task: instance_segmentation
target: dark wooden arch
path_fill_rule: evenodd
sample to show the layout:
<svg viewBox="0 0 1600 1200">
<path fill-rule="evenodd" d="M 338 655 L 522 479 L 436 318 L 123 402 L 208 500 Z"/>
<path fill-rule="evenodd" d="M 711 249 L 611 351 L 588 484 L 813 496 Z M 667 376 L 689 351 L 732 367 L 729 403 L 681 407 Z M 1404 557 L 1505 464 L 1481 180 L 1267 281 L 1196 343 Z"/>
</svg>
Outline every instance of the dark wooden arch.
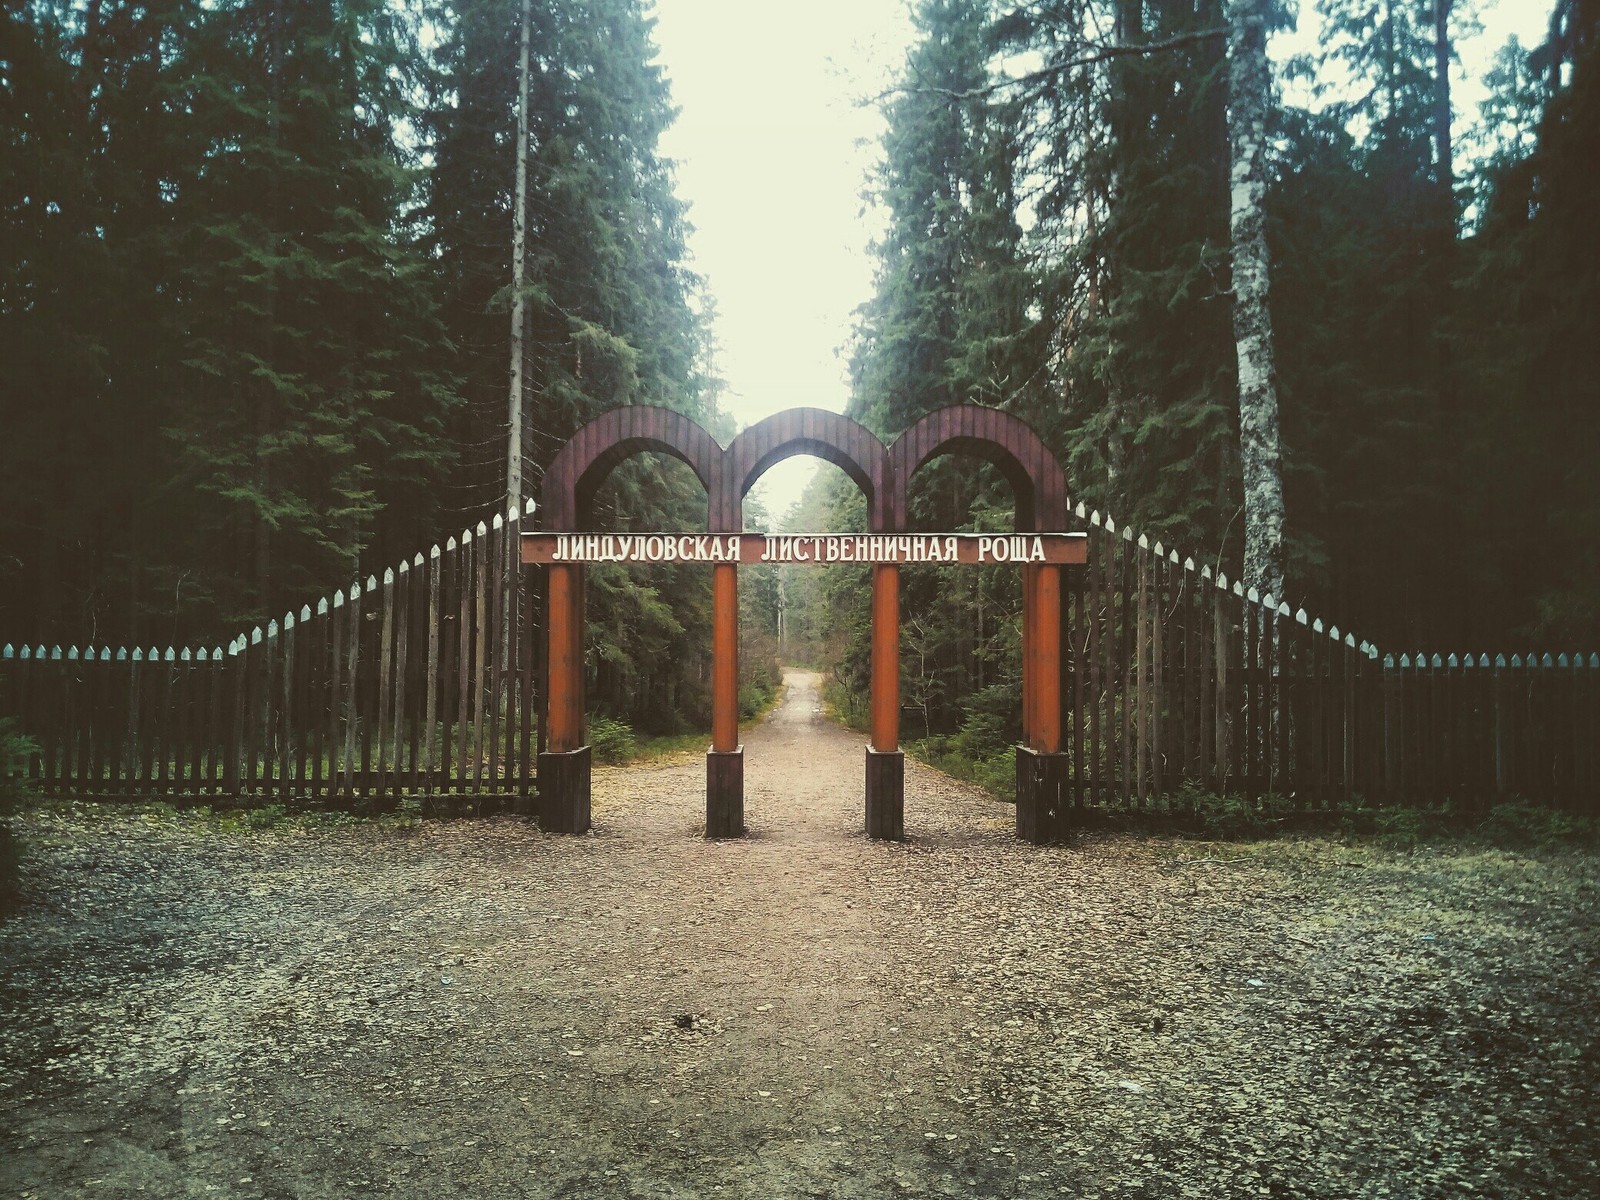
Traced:
<svg viewBox="0 0 1600 1200">
<path fill-rule="evenodd" d="M 716 517 L 726 523 L 712 528 L 734 530 L 740 528 L 743 497 L 766 470 L 784 459 L 803 454 L 813 455 L 840 467 L 861 488 L 867 500 L 871 532 L 892 531 L 891 509 L 894 486 L 889 454 L 881 441 L 864 426 L 848 417 L 817 408 L 797 408 L 775 414 L 743 430 L 725 451 L 722 506 Z"/>
<path fill-rule="evenodd" d="M 707 490 L 709 532 L 740 533 L 744 495 L 765 470 L 792 455 L 811 454 L 838 465 L 860 486 L 868 501 L 871 533 L 906 533 L 907 489 L 915 470 L 942 453 L 966 453 L 988 460 L 1000 469 L 1015 491 L 1018 531 L 1065 531 L 1069 502 L 1062 468 L 1034 430 L 1019 418 L 995 409 L 967 405 L 942 408 L 916 421 L 888 449 L 870 430 L 846 416 L 810 407 L 778 413 L 741 432 L 725 450 L 695 421 L 670 409 L 637 405 L 608 411 L 580 428 L 553 460 L 543 480 L 541 524 L 546 531 L 578 532 L 587 521 L 594 493 L 614 468 L 633 454 L 654 450 L 685 461 Z M 583 565 L 570 561 L 547 566 L 545 720 L 538 769 L 541 822 L 549 832 L 582 832 L 589 827 L 589 760 L 583 704 Z M 1018 748 L 1018 834 L 1038 841 L 1061 803 L 1065 781 L 1064 756 L 1060 753 L 1061 569 L 1041 562 L 1023 566 L 1024 745 Z M 898 748 L 898 566 L 880 561 L 873 565 L 872 736 L 866 748 L 866 825 L 872 837 L 903 837 L 903 754 Z M 713 564 L 712 744 L 707 756 L 707 836 L 743 833 L 743 755 L 738 740 L 737 565 L 720 560 Z"/>
<path fill-rule="evenodd" d="M 575 530 L 588 521 L 590 504 L 599 487 L 619 464 L 637 453 L 656 451 L 681 460 L 692 469 L 708 494 L 708 515 L 714 507 L 721 476 L 723 450 L 709 432 L 692 419 L 673 410 L 652 406 L 629 406 L 608 411 L 581 427 L 559 452 L 545 473 L 541 490 L 542 526 L 548 529 Z"/>
<path fill-rule="evenodd" d="M 960 453 L 979 457 L 997 466 L 1012 487 L 1016 501 L 1016 526 L 1019 531 L 1064 531 L 1068 522 L 1068 497 L 1064 473 L 1056 459 L 1033 428 L 1018 417 L 1000 410 L 972 405 L 956 405 L 937 410 L 922 417 L 899 436 L 889 451 L 896 488 L 893 504 L 894 529 L 903 530 L 907 524 L 910 479 L 930 459 L 946 453 Z"/>
</svg>

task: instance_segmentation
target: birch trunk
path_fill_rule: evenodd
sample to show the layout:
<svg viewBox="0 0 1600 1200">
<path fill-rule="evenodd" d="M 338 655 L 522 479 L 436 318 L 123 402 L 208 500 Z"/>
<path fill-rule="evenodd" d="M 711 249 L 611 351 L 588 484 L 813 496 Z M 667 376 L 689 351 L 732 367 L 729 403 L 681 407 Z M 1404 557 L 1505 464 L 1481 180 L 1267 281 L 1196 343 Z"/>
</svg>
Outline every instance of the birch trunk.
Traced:
<svg viewBox="0 0 1600 1200">
<path fill-rule="evenodd" d="M 508 403 L 507 505 L 523 506 L 522 418 L 523 414 L 525 302 L 524 292 L 527 186 L 529 65 L 530 49 L 530 0 L 522 0 L 521 13 L 516 164 L 513 230 L 510 381 Z"/>
<path fill-rule="evenodd" d="M 1266 0 L 1230 0 L 1230 58 L 1231 224 L 1233 248 L 1233 319 L 1238 373 L 1241 461 L 1244 494 L 1245 536 L 1244 577 L 1247 585 L 1280 599 L 1283 594 L 1283 538 L 1284 506 L 1280 462 L 1280 432 L 1269 305 L 1269 262 L 1265 228 L 1266 126 L 1271 97 L 1269 68 L 1266 53 Z"/>
</svg>

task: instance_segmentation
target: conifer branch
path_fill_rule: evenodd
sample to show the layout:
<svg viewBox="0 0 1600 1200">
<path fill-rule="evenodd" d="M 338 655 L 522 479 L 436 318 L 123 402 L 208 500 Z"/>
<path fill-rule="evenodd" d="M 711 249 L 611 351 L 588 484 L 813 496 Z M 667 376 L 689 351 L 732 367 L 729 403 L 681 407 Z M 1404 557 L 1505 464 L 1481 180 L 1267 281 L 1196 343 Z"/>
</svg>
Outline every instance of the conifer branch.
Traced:
<svg viewBox="0 0 1600 1200">
<path fill-rule="evenodd" d="M 936 94 L 955 100 L 981 99 L 1008 89 L 1039 84 L 1065 72 L 1123 57 L 1169 51 L 1227 36 L 1228 28 L 1222 27 L 1179 35 L 1159 41 L 1136 44 L 1113 44 L 1081 43 L 1082 48 L 1092 48 L 1092 52 L 1073 59 L 1060 61 L 1016 77 L 997 81 L 979 88 L 955 90 L 930 86 L 898 87 L 879 94 L 879 100 L 898 94 Z"/>
</svg>

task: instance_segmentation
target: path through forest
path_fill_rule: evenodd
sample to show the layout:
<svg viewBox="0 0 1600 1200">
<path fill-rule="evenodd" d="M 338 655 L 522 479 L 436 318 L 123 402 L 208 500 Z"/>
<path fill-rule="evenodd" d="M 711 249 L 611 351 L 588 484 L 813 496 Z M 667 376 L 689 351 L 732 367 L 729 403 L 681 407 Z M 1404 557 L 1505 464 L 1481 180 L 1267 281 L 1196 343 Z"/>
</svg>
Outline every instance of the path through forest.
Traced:
<svg viewBox="0 0 1600 1200">
<path fill-rule="evenodd" d="M 747 735 L 747 839 L 703 841 L 703 761 L 596 772 L 594 834 L 550 839 L 518 820 L 222 828 L 214 821 L 84 806 L 28 816 L 30 907 L 0 928 L 0 1194 L 23 1196 L 1050 1196 L 1580 1195 L 1597 1172 L 1596 1013 L 1591 1001 L 1600 871 L 1587 855 L 1525 857 L 1492 850 L 1404 853 L 1319 841 L 1222 846 L 1122 837 L 1040 849 L 1014 840 L 1009 808 L 933 771 L 908 763 L 906 844 L 870 843 L 861 832 L 862 739 L 824 720 L 814 675 L 791 673 L 784 705 Z"/>
</svg>

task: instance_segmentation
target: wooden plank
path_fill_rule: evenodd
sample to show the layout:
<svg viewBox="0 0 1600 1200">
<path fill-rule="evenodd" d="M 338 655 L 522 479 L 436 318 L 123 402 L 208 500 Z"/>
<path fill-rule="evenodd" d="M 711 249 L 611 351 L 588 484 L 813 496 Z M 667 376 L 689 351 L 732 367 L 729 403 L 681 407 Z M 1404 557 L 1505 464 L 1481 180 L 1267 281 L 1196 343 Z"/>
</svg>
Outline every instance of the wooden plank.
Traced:
<svg viewBox="0 0 1600 1200">
<path fill-rule="evenodd" d="M 169 790 L 176 793 L 187 793 L 192 790 L 187 777 L 191 733 L 190 706 L 192 698 L 190 651 L 184 647 L 167 664 L 172 695 L 171 710 L 172 741 L 169 757 L 171 761 Z"/>
<path fill-rule="evenodd" d="M 34 735 L 41 749 L 40 790 L 47 795 L 54 794 L 58 789 L 60 774 L 61 707 L 64 703 L 64 693 L 61 681 L 64 674 L 64 656 L 59 645 L 48 648 L 41 647 L 37 665 L 39 685 L 36 692 L 37 725 Z"/>
<path fill-rule="evenodd" d="M 519 813 L 530 816 L 532 812 L 531 787 L 535 769 L 533 729 L 537 716 L 537 699 L 535 692 L 538 648 L 542 641 L 535 626 L 534 616 L 538 611 L 537 597 L 529 569 L 520 569 L 518 576 L 518 590 L 522 613 L 519 640 L 521 656 L 520 688 L 521 694 L 521 717 L 518 774 L 518 795 Z"/>
<path fill-rule="evenodd" d="M 502 604 L 504 599 L 503 576 L 506 541 L 502 519 L 497 512 L 492 523 L 486 559 L 487 609 L 486 643 L 488 651 L 487 694 L 479 701 L 487 703 L 487 738 L 483 767 L 489 788 L 498 787 L 500 716 L 500 689 L 503 672 L 502 663 L 505 649 Z"/>
<path fill-rule="evenodd" d="M 1327 699 L 1324 675 L 1325 649 L 1314 631 L 1311 620 L 1302 607 L 1296 616 L 1300 660 L 1302 665 L 1304 705 L 1309 733 L 1304 744 L 1305 768 L 1312 807 L 1320 811 L 1330 808 L 1333 802 L 1327 768 L 1327 748 L 1329 744 Z M 1369 787 L 1366 794 L 1375 797 L 1375 791 Z"/>
<path fill-rule="evenodd" d="M 343 782 L 348 760 L 343 752 L 345 740 L 344 716 L 346 700 L 345 691 L 345 634 L 347 597 L 344 588 L 336 591 L 327 612 L 329 653 L 329 670 L 327 682 L 328 707 L 325 715 L 327 774 L 327 800 L 343 794 L 345 789 Z"/>
<path fill-rule="evenodd" d="M 1134 665 L 1133 644 L 1136 633 L 1136 607 L 1134 567 L 1127 537 L 1119 530 L 1114 544 L 1117 561 L 1116 580 L 1116 598 L 1119 610 L 1115 662 L 1118 696 L 1120 703 L 1120 725 L 1118 733 L 1120 749 L 1119 801 L 1125 808 L 1133 801 L 1135 792 L 1133 754 L 1135 747 L 1133 722 L 1136 698 L 1132 675 Z"/>
<path fill-rule="evenodd" d="M 1284 737 L 1289 715 L 1283 668 L 1283 649 L 1281 643 L 1280 612 L 1274 598 L 1264 597 L 1266 675 L 1264 681 L 1266 696 L 1266 711 L 1264 716 L 1266 787 L 1269 794 L 1278 794 L 1287 790 L 1282 780 L 1284 765 L 1282 761 Z"/>
<path fill-rule="evenodd" d="M 1347 715 L 1346 724 L 1347 733 L 1342 744 L 1345 797 L 1346 803 L 1353 802 L 1358 785 L 1356 770 L 1357 736 L 1359 714 L 1357 705 L 1359 675 L 1352 648 L 1345 645 L 1346 654 L 1342 656 L 1345 662 L 1344 683 L 1345 688 L 1344 709 Z"/>
<path fill-rule="evenodd" d="M 470 776 L 473 793 L 482 794 L 485 752 L 485 723 L 486 689 L 488 678 L 488 595 L 492 548 L 485 523 L 479 522 L 473 544 L 472 618 L 474 623 L 473 670 L 471 675 L 472 731 L 472 751 Z"/>
<path fill-rule="evenodd" d="M 56 786 L 65 795 L 71 794 L 77 767 L 74 759 L 77 754 L 78 680 L 78 646 L 68 646 L 61 658 L 61 735 L 58 740 L 59 758 L 56 768 Z"/>
<path fill-rule="evenodd" d="M 279 804 L 286 804 L 293 798 L 294 784 L 292 776 L 294 731 L 299 716 L 293 707 L 298 641 L 292 614 L 286 614 L 280 625 L 278 688 L 273 694 L 277 710 L 274 722 L 277 733 L 276 787 L 273 792 Z"/>
<path fill-rule="evenodd" d="M 97 705 L 94 758 L 94 771 L 97 790 L 103 791 L 112 790 L 110 785 L 115 775 L 118 760 L 120 732 L 123 724 L 120 702 L 122 696 L 110 647 L 100 647 L 96 664 L 96 701 Z"/>
<path fill-rule="evenodd" d="M 460 545 L 457 575 L 458 632 L 457 681 L 457 762 L 455 776 L 455 791 L 459 794 L 469 791 L 472 749 L 469 701 L 473 666 L 472 650 L 473 614 L 472 598 L 473 588 L 472 558 L 473 552 L 471 530 L 464 532 Z"/>
<path fill-rule="evenodd" d="M 458 677 L 460 669 L 458 658 L 458 601 L 459 549 L 453 537 L 447 543 L 441 562 L 441 622 L 440 631 L 441 653 L 439 712 L 441 725 L 440 732 L 439 791 L 448 791 L 454 763 L 453 744 L 455 726 L 452 720 L 454 689 L 451 685 Z"/>
<path fill-rule="evenodd" d="M 409 768 L 405 759 L 407 718 L 409 699 L 409 650 L 413 603 L 413 575 L 409 563 L 403 561 L 396 573 L 396 608 L 392 710 L 393 778 L 393 792 L 397 803 L 404 792 L 408 775 L 414 775 L 414 755 Z"/>
<path fill-rule="evenodd" d="M 355 640 L 361 647 L 361 656 L 369 665 L 360 674 L 354 694 L 357 698 L 360 775 L 360 801 L 369 809 L 374 796 L 381 794 L 382 781 L 378 773 L 373 771 L 373 740 L 375 732 L 381 741 L 382 727 L 379 719 L 384 645 L 382 635 L 380 586 L 375 576 L 369 575 L 364 592 L 364 598 L 378 597 L 379 611 L 373 614 L 376 620 L 363 619 Z"/>
<path fill-rule="evenodd" d="M 92 769 L 93 751 L 92 733 L 95 720 L 93 677 L 95 650 L 88 646 L 79 648 L 79 656 L 73 672 L 73 705 L 75 712 L 70 728 L 73 746 L 72 788 L 75 795 L 84 795 L 92 787 L 93 777 Z"/>
<path fill-rule="evenodd" d="M 509 811 L 516 811 L 516 741 L 518 697 L 516 682 L 518 671 L 518 636 L 519 614 L 516 604 L 518 522 L 513 508 L 506 516 L 501 551 L 497 557 L 500 579 L 500 592 L 496 606 L 500 630 L 499 674 L 495 690 L 494 706 L 499 715 L 499 735 L 493 769 L 497 790 L 502 797 L 501 804 Z"/>
<path fill-rule="evenodd" d="M 380 641 L 377 652 L 378 687 L 377 704 L 378 753 L 377 760 L 377 791 L 380 799 L 386 796 L 390 758 L 390 721 L 394 663 L 395 609 L 396 578 L 393 569 L 386 569 L 382 584 Z"/>
<path fill-rule="evenodd" d="M 84 695 L 83 749 L 79 757 L 83 765 L 83 776 L 78 785 L 80 792 L 91 793 L 103 790 L 107 722 L 108 689 L 106 685 L 107 668 L 100 660 L 105 651 L 90 647 L 85 650 L 83 659 Z M 5 702 L 0 696 L 0 706 Z M 8 710 L 0 707 L 0 713 Z"/>
<path fill-rule="evenodd" d="M 141 662 L 140 681 L 140 700 L 141 734 L 139 749 L 139 777 L 141 793 L 147 795 L 159 794 L 161 780 L 157 763 L 157 751 L 162 735 L 162 717 L 161 694 L 162 668 L 158 649 L 151 647 L 144 651 Z"/>
<path fill-rule="evenodd" d="M 308 803 L 315 803 L 315 795 L 310 776 L 310 766 L 313 742 L 319 736 L 322 725 L 320 710 L 315 704 L 314 682 L 319 672 L 318 645 L 318 629 L 309 606 L 303 606 L 296 618 L 296 652 L 293 661 L 294 762 L 293 766 L 294 794 Z"/>
<path fill-rule="evenodd" d="M 221 791 L 226 727 L 224 721 L 223 690 L 226 678 L 222 649 L 217 646 L 201 652 L 206 656 L 203 663 L 204 686 L 196 701 L 201 705 L 203 734 L 196 749 L 200 756 L 199 776 L 201 791 L 207 795 L 214 795 Z"/>
<path fill-rule="evenodd" d="M 251 714 L 255 670 L 252 638 L 259 638 L 259 628 L 241 636 L 231 662 L 235 675 L 232 702 L 232 785 L 227 791 L 236 803 L 244 803 L 253 788 L 255 776 L 253 761 L 256 740 Z"/>
<path fill-rule="evenodd" d="M 1214 730 L 1213 774 L 1216 781 L 1215 791 L 1223 795 L 1234 783 L 1231 767 L 1234 753 L 1232 742 L 1233 712 L 1230 691 L 1231 642 L 1232 624 L 1228 614 L 1227 595 L 1220 576 L 1212 594 L 1212 627 Z"/>
<path fill-rule="evenodd" d="M 1181 619 L 1177 652 L 1181 657 L 1181 688 L 1182 772 L 1185 778 L 1198 780 L 1205 776 L 1200 754 L 1200 726 L 1199 693 L 1204 684 L 1200 663 L 1196 613 L 1201 581 L 1191 559 L 1185 559 L 1180 576 L 1178 608 Z"/>
<path fill-rule="evenodd" d="M 518 586 L 521 572 L 516 553 L 518 538 L 518 522 L 515 509 L 507 522 L 505 550 L 502 560 L 503 581 L 502 607 L 505 649 L 500 689 L 500 703 L 504 708 L 503 742 L 499 769 L 503 788 L 510 799 L 511 811 L 521 811 L 517 804 L 517 733 L 520 714 L 520 654 L 521 614 L 518 596 Z"/>
<path fill-rule="evenodd" d="M 1135 771 L 1134 787 L 1139 808 L 1145 809 L 1148 799 L 1150 744 L 1149 739 L 1149 662 L 1151 566 L 1147 540 L 1141 535 L 1133 551 L 1136 594 L 1133 657 L 1134 666 L 1133 687 L 1135 753 L 1134 757 Z"/>
<path fill-rule="evenodd" d="M 262 647 L 264 669 L 262 686 L 259 693 L 258 716 L 261 732 L 261 770 L 259 795 L 262 801 L 270 803 L 280 797 L 279 762 L 282 743 L 282 709 L 280 694 L 284 673 L 282 635 L 275 620 L 269 623 Z"/>
<path fill-rule="evenodd" d="M 94 731 L 91 750 L 91 771 L 94 789 L 103 792 L 112 790 L 111 782 L 117 774 L 121 733 L 124 723 L 121 707 L 122 689 L 120 683 L 120 672 L 113 660 L 113 653 L 109 647 L 101 647 L 96 654 L 93 679 Z M 8 708 L 0 710 L 15 713 L 26 729 L 27 713 L 18 692 L 11 690 L 8 700 Z M 22 661 L 14 656 L 5 666 L 15 669 Z M 18 680 L 13 678 L 13 690 Z"/>
<path fill-rule="evenodd" d="M 1196 777 L 1214 792 L 1221 792 L 1215 757 L 1217 714 L 1215 702 L 1214 651 L 1215 630 L 1214 611 L 1217 594 L 1216 583 L 1207 569 L 1195 577 L 1194 613 L 1192 617 L 1195 636 L 1196 740 Z"/>
<path fill-rule="evenodd" d="M 439 710 L 441 617 L 441 588 L 442 550 L 435 543 L 429 550 L 426 566 L 427 576 L 426 642 L 424 715 L 424 773 L 423 794 L 431 799 L 436 787 L 435 773 L 439 767 L 437 719 Z"/>
<path fill-rule="evenodd" d="M 385 809 L 396 809 L 404 793 L 408 775 L 406 760 L 406 711 L 408 654 L 410 615 L 409 610 L 410 568 L 408 561 L 395 566 L 393 634 L 388 649 L 390 669 L 386 719 L 374 734 L 385 746 L 387 764 L 382 804 Z"/>
<path fill-rule="evenodd" d="M 206 650 L 202 648 L 189 654 L 186 665 L 189 724 L 189 742 L 187 771 L 189 792 L 197 795 L 205 793 L 204 754 L 210 732 L 206 704 L 211 677 L 210 666 Z"/>
<path fill-rule="evenodd" d="M 361 585 L 359 580 L 349 588 L 345 607 L 345 661 L 342 669 L 343 701 L 340 706 L 342 724 L 343 790 L 346 801 L 353 804 L 356 797 L 356 784 L 358 727 L 360 723 L 359 688 L 363 668 L 361 660 L 362 609 L 363 597 Z"/>
<path fill-rule="evenodd" d="M 1256 715 L 1258 711 L 1254 691 L 1258 678 L 1258 662 L 1259 644 L 1253 622 L 1253 608 L 1246 594 L 1236 585 L 1233 593 L 1237 624 L 1239 653 L 1236 663 L 1237 700 L 1234 710 L 1237 714 L 1235 745 L 1237 750 L 1235 777 L 1246 802 L 1253 805 L 1258 795 L 1256 743 L 1257 739 Z"/>
<path fill-rule="evenodd" d="M 321 597 L 308 623 L 306 632 L 308 669 L 306 684 L 307 706 L 305 710 L 306 734 L 305 739 L 308 755 L 308 771 L 304 773 L 308 798 L 312 804 L 320 804 L 324 798 L 326 756 L 331 752 L 328 737 L 330 713 L 334 706 L 333 694 L 330 688 L 333 652 L 331 648 L 332 614 L 326 597 Z"/>
<path fill-rule="evenodd" d="M 226 733 L 222 757 L 222 791 L 228 798 L 237 799 L 242 787 L 242 762 L 245 738 L 245 676 L 240 639 L 236 639 L 227 648 L 226 670 L 225 711 L 223 715 Z"/>
<path fill-rule="evenodd" d="M 1112 597 L 1110 588 L 1112 543 L 1110 535 L 1098 524 L 1091 534 L 1095 541 L 1091 578 L 1094 582 L 1094 615 L 1092 620 L 1094 711 L 1092 726 L 1093 744 L 1091 759 L 1095 776 L 1097 802 L 1108 807 L 1112 798 L 1112 746 L 1113 736 L 1110 655 L 1112 643 Z"/>
<path fill-rule="evenodd" d="M 25 733 L 32 734 L 35 710 L 33 706 L 34 661 L 32 647 L 24 645 L 14 648 L 10 668 L 11 687 L 10 692 L 11 711 L 16 714 Z M 36 778 L 38 763 L 37 755 L 30 754 L 22 770 L 23 777 L 30 780 Z"/>
<path fill-rule="evenodd" d="M 278 621 L 279 633 L 273 644 L 274 670 L 272 681 L 267 693 L 267 726 L 271 737 L 266 792 L 274 803 L 287 804 L 290 797 L 291 743 L 293 714 L 290 710 L 293 686 L 294 645 L 292 617 L 286 616 Z"/>
<path fill-rule="evenodd" d="M 404 707 L 408 754 L 407 787 L 414 797 L 422 795 L 423 719 L 426 706 L 426 667 L 428 600 L 427 586 L 428 564 L 425 554 L 417 553 L 410 564 L 407 613 L 408 642 L 406 682 L 406 703 Z"/>
<path fill-rule="evenodd" d="M 1150 741 L 1151 753 L 1152 791 L 1155 796 L 1164 798 L 1167 791 L 1165 728 L 1168 706 L 1167 683 L 1165 673 L 1169 622 L 1176 610 L 1169 607 L 1172 578 L 1169 562 L 1160 543 L 1156 544 L 1153 558 L 1152 663 L 1152 697 Z"/>
<path fill-rule="evenodd" d="M 271 803 L 277 788 L 277 763 L 281 729 L 281 707 L 278 700 L 282 671 L 281 657 L 282 645 L 275 621 L 270 621 L 261 647 L 263 668 L 263 678 L 257 697 L 257 718 L 260 728 L 260 777 L 259 798 L 264 802 Z"/>
<path fill-rule="evenodd" d="M 56 661 L 57 702 L 56 709 L 55 760 L 53 770 L 56 790 L 64 795 L 71 791 L 73 773 L 75 699 L 74 692 L 78 666 L 75 647 L 68 647 Z"/>
<path fill-rule="evenodd" d="M 101 719 L 100 673 L 98 667 L 98 652 L 92 647 L 85 647 L 80 662 L 80 687 L 81 713 L 80 720 L 77 788 L 81 794 L 99 790 L 99 766 L 98 741 Z"/>
</svg>

